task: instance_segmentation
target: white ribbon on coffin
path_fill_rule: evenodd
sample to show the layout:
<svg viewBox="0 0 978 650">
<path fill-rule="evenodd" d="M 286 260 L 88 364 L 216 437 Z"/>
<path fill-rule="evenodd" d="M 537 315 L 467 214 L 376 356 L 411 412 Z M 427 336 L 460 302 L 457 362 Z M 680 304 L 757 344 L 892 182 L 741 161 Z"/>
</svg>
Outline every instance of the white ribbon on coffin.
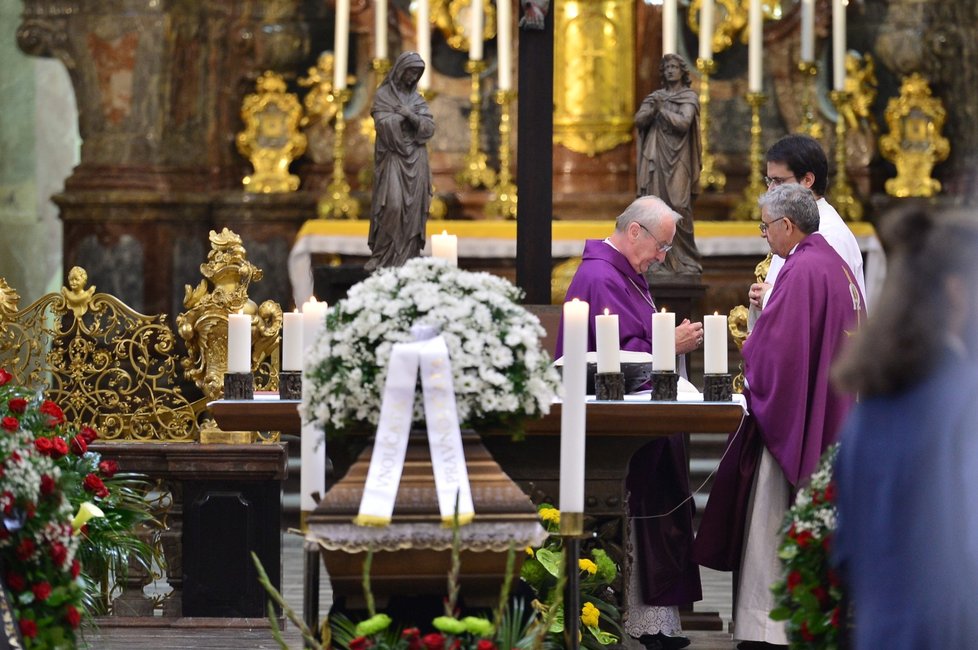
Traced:
<svg viewBox="0 0 978 650">
<path fill-rule="evenodd" d="M 474 517 L 471 489 L 464 457 L 448 350 L 443 338 L 437 336 L 427 340 L 393 345 L 374 445 L 359 511 L 353 523 L 363 526 L 386 526 L 390 524 L 397 492 L 403 470 L 412 421 L 414 397 L 418 371 L 420 366 L 427 433 L 440 514 L 444 525 L 451 525 L 454 520 L 457 500 L 459 524 L 469 523 Z"/>
</svg>

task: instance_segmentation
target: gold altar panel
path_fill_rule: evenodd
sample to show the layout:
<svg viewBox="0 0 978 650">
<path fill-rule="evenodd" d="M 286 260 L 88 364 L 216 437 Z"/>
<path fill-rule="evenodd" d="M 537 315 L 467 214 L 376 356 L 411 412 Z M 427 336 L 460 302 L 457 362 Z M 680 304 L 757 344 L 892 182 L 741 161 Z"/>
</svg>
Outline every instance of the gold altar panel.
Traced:
<svg viewBox="0 0 978 650">
<path fill-rule="evenodd" d="M 554 141 L 575 152 L 592 156 L 631 141 L 635 106 L 634 6 L 630 3 L 619 0 L 569 0 L 555 5 L 554 70 Z"/>
</svg>

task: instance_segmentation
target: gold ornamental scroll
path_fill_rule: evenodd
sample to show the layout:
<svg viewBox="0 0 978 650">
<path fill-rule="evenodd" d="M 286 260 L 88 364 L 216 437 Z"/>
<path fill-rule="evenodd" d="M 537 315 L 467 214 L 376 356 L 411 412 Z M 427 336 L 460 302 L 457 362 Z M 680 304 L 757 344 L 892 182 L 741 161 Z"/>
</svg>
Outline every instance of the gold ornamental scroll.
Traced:
<svg viewBox="0 0 978 650">
<path fill-rule="evenodd" d="M 622 0 L 569 0 L 552 5 L 554 13 L 554 142 L 574 152 L 592 156 L 631 141 L 633 132 L 635 62 L 634 47 L 635 16 L 633 4 Z"/>
</svg>

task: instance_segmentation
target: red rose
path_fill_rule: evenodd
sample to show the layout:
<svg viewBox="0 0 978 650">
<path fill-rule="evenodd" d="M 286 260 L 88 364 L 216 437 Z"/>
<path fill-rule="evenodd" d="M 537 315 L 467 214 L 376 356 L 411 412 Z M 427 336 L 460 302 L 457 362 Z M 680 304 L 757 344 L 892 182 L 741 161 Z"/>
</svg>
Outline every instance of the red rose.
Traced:
<svg viewBox="0 0 978 650">
<path fill-rule="evenodd" d="M 430 633 L 422 637 L 422 642 L 426 650 L 444 650 L 445 638 L 441 633 Z"/>
<path fill-rule="evenodd" d="M 41 582 L 34 585 L 32 591 L 36 599 L 42 601 L 46 600 L 51 595 L 51 587 L 49 583 L 45 582 Z"/>
<path fill-rule="evenodd" d="M 15 593 L 21 592 L 26 589 L 26 582 L 25 578 L 16 572 L 11 571 L 6 574 L 5 578 L 7 586 Z"/>
<path fill-rule="evenodd" d="M 816 598 L 821 606 L 824 607 L 828 600 L 829 595 L 827 591 L 823 586 L 817 586 L 812 589 L 812 593 Z"/>
<path fill-rule="evenodd" d="M 65 420 L 63 410 L 56 404 L 49 400 L 45 400 L 40 406 L 39 411 L 43 414 L 48 416 L 46 424 L 47 427 L 52 428 L 64 423 Z"/>
<path fill-rule="evenodd" d="M 70 604 L 66 606 L 65 619 L 72 628 L 78 628 L 81 621 L 81 616 L 78 610 L 72 605 Z"/>
<path fill-rule="evenodd" d="M 34 543 L 30 538 L 22 539 L 16 550 L 16 555 L 21 561 L 25 561 L 32 556 L 36 548 Z"/>
<path fill-rule="evenodd" d="M 8 383 L 13 379 L 13 375 L 4 368 L 0 368 L 0 387 Z"/>
<path fill-rule="evenodd" d="M 80 573 L 81 569 L 80 563 L 78 559 L 73 559 L 70 568 L 70 573 L 73 579 L 77 578 Z"/>
<path fill-rule="evenodd" d="M 40 437 L 34 441 L 35 448 L 43 455 L 50 455 L 53 449 L 53 444 L 50 438 Z"/>
<path fill-rule="evenodd" d="M 109 479 L 113 477 L 118 471 L 118 463 L 113 460 L 103 460 L 98 465 L 98 469 L 104 478 Z"/>
<path fill-rule="evenodd" d="M 35 621 L 28 619 L 22 619 L 19 623 L 20 630 L 22 635 L 27 638 L 35 638 L 38 630 Z"/>
<path fill-rule="evenodd" d="M 56 486 L 54 479 L 50 476 L 45 474 L 46 475 L 42 475 L 40 482 L 40 491 L 42 495 L 50 495 L 54 490 Z"/>
<path fill-rule="evenodd" d="M 793 570 L 788 574 L 786 582 L 789 591 L 793 591 L 802 581 L 802 576 L 798 570 Z"/>
<path fill-rule="evenodd" d="M 816 489 L 812 489 L 812 505 L 820 505 L 823 501 L 822 492 Z"/>
<path fill-rule="evenodd" d="M 423 646 L 422 646 L 419 627 L 412 627 L 403 630 L 400 637 L 408 642 L 408 646 L 407 650 L 423 650 Z"/>
<path fill-rule="evenodd" d="M 348 646 L 349 650 L 365 650 L 371 647 L 373 644 L 370 640 L 363 636 L 359 636 L 351 640 Z"/>
<path fill-rule="evenodd" d="M 802 548 L 806 547 L 811 543 L 814 538 L 813 534 L 809 531 L 805 530 L 797 534 L 796 541 L 798 545 Z"/>
<path fill-rule="evenodd" d="M 87 451 L 87 443 L 84 437 L 79 434 L 72 438 L 70 446 L 71 452 L 79 456 L 84 455 Z"/>
<path fill-rule="evenodd" d="M 90 444 L 95 441 L 98 437 L 97 431 L 91 426 L 86 425 L 81 427 L 78 435 L 82 436 L 87 444 Z"/>
<path fill-rule="evenodd" d="M 83 482 L 83 486 L 85 490 L 94 493 L 96 496 L 103 497 L 108 495 L 108 491 L 103 482 L 98 476 L 93 473 L 89 473 L 85 478 Z"/>
<path fill-rule="evenodd" d="M 54 459 L 60 458 L 68 454 L 69 452 L 67 444 L 63 438 L 57 436 L 52 439 L 52 450 L 51 454 Z"/>
<path fill-rule="evenodd" d="M 25 413 L 28 404 L 26 399 L 21 397 L 17 397 L 9 400 L 8 403 L 8 408 L 11 413 L 21 414 Z"/>
<path fill-rule="evenodd" d="M 836 498 L 836 485 L 834 481 L 829 483 L 825 490 L 824 495 L 826 500 L 830 502 L 834 502 Z"/>
<path fill-rule="evenodd" d="M 815 635 L 810 632 L 807 625 L 807 621 L 802 621 L 800 628 L 800 633 L 803 639 L 807 642 L 811 642 L 815 640 Z"/>
<path fill-rule="evenodd" d="M 830 623 L 834 628 L 838 628 L 840 624 L 840 611 L 839 606 L 833 609 L 831 618 Z"/>
<path fill-rule="evenodd" d="M 10 432 L 16 432 L 19 428 L 20 424 L 18 419 L 11 416 L 4 416 L 0 425 L 4 429 Z"/>
<path fill-rule="evenodd" d="M 822 541 L 822 546 L 825 551 L 828 552 L 830 551 L 833 538 L 832 534 L 830 532 Z"/>
<path fill-rule="evenodd" d="M 67 559 L 67 553 L 68 555 L 67 547 L 63 544 L 59 542 L 53 542 L 51 546 L 50 553 L 53 562 L 59 567 L 63 566 Z"/>
<path fill-rule="evenodd" d="M 477 642 L 476 650 L 497 650 L 496 645 L 491 641 L 487 639 L 482 639 Z"/>
</svg>

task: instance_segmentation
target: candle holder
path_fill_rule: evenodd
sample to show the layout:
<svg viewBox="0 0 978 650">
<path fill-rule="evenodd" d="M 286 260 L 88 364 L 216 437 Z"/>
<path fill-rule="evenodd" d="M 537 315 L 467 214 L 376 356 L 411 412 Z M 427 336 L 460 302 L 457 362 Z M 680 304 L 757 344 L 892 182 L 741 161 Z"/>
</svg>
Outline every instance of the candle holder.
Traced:
<svg viewBox="0 0 978 650">
<path fill-rule="evenodd" d="M 236 373 L 226 372 L 224 375 L 224 393 L 223 398 L 227 400 L 250 400 L 254 399 L 254 376 L 252 372 L 242 373 Z"/>
<path fill-rule="evenodd" d="M 846 146 L 846 135 L 847 129 L 844 115 L 851 98 L 849 93 L 845 91 L 831 91 L 830 97 L 837 110 L 837 120 L 835 128 L 836 141 L 835 152 L 835 175 L 833 183 L 828 192 L 831 205 L 835 207 L 841 217 L 847 221 L 861 221 L 864 213 L 862 204 L 857 200 L 847 177 L 846 168 L 847 157 Z"/>
<path fill-rule="evenodd" d="M 581 599 L 580 594 L 580 572 L 579 563 L 582 532 L 575 535 L 566 535 L 562 533 L 563 541 L 566 581 L 564 589 L 564 647 L 571 649 L 579 648 Z M 583 513 L 571 513 L 579 516 L 583 522 Z M 561 512 L 561 523 L 567 513 Z"/>
<path fill-rule="evenodd" d="M 802 95 L 802 121 L 799 127 L 799 131 L 816 139 L 821 139 L 823 135 L 822 123 L 815 119 L 815 96 L 816 83 L 819 67 L 816 61 L 799 61 L 798 68 L 803 77 L 804 89 Z"/>
<path fill-rule="evenodd" d="M 711 402 L 725 402 L 732 401 L 732 378 L 728 372 L 723 374 L 704 374 L 704 388 L 703 395 L 704 401 Z"/>
<path fill-rule="evenodd" d="M 280 371 L 279 376 L 279 398 L 285 400 L 296 400 L 301 399 L 301 395 L 302 375 L 301 371 Z"/>
<path fill-rule="evenodd" d="M 440 220 L 445 218 L 448 212 L 448 206 L 444 199 L 437 193 L 433 177 L 431 183 L 432 191 L 432 195 L 429 207 L 429 216 L 433 219 Z M 418 89 L 419 93 L 426 102 L 431 103 L 438 96 L 438 92 L 429 88 L 424 89 Z M 430 141 L 425 145 L 429 152 L 429 160 L 430 158 Z"/>
<path fill-rule="evenodd" d="M 625 377 L 623 372 L 610 372 L 608 373 L 595 373 L 594 378 L 595 396 L 597 400 L 604 401 L 621 401 L 624 399 L 625 387 Z"/>
<path fill-rule="evenodd" d="M 760 110 L 767 100 L 767 95 L 761 92 L 748 92 L 746 98 L 751 108 L 751 125 L 750 132 L 751 138 L 749 162 L 751 168 L 748 185 L 745 189 L 743 197 L 733 211 L 733 217 L 737 220 L 755 220 L 761 218 L 757 199 L 766 191 L 761 170 L 763 164 L 762 131 L 760 116 Z"/>
<path fill-rule="evenodd" d="M 481 74 L 486 68 L 486 62 L 481 60 L 468 60 L 465 65 L 465 71 L 471 74 L 471 88 L 470 97 L 471 109 L 469 117 L 470 137 L 470 148 L 465 157 L 463 169 L 457 174 L 456 179 L 459 184 L 473 189 L 480 187 L 490 188 L 495 183 L 495 172 L 487 167 L 487 155 L 480 150 L 480 112 L 479 108 L 481 96 L 480 88 L 481 82 Z"/>
<path fill-rule="evenodd" d="M 651 401 L 676 401 L 678 396 L 678 374 L 673 371 L 657 371 L 653 370 L 651 377 L 651 383 L 652 387 L 651 396 Z"/>
<path fill-rule="evenodd" d="M 349 89 L 333 90 L 330 96 L 330 102 L 336 103 L 335 134 L 333 153 L 333 178 L 328 187 L 326 196 L 321 199 L 317 207 L 318 217 L 323 218 L 340 218 L 357 219 L 360 209 L 358 201 L 350 195 L 350 186 L 346 181 L 344 169 L 345 148 L 344 139 L 346 125 L 344 113 L 344 105 L 352 98 L 352 93 Z"/>
<path fill-rule="evenodd" d="M 510 90 L 498 90 L 495 94 L 495 101 L 501 108 L 499 132 L 500 132 L 499 167 L 498 182 L 493 189 L 491 197 L 486 206 L 487 215 L 494 218 L 515 219 L 517 214 L 517 189 L 510 176 L 511 145 L 510 141 L 511 127 L 511 117 L 510 104 L 517 98 L 517 92 Z"/>
<path fill-rule="evenodd" d="M 701 74 L 699 95 L 700 113 L 700 120 L 699 124 L 701 143 L 701 161 L 700 184 L 703 191 L 714 190 L 721 193 L 724 189 L 726 184 L 726 177 L 724 173 L 716 168 L 715 158 L 709 150 L 709 110 L 710 98 L 709 83 L 710 77 L 716 70 L 716 61 L 697 58 L 696 67 Z"/>
</svg>

